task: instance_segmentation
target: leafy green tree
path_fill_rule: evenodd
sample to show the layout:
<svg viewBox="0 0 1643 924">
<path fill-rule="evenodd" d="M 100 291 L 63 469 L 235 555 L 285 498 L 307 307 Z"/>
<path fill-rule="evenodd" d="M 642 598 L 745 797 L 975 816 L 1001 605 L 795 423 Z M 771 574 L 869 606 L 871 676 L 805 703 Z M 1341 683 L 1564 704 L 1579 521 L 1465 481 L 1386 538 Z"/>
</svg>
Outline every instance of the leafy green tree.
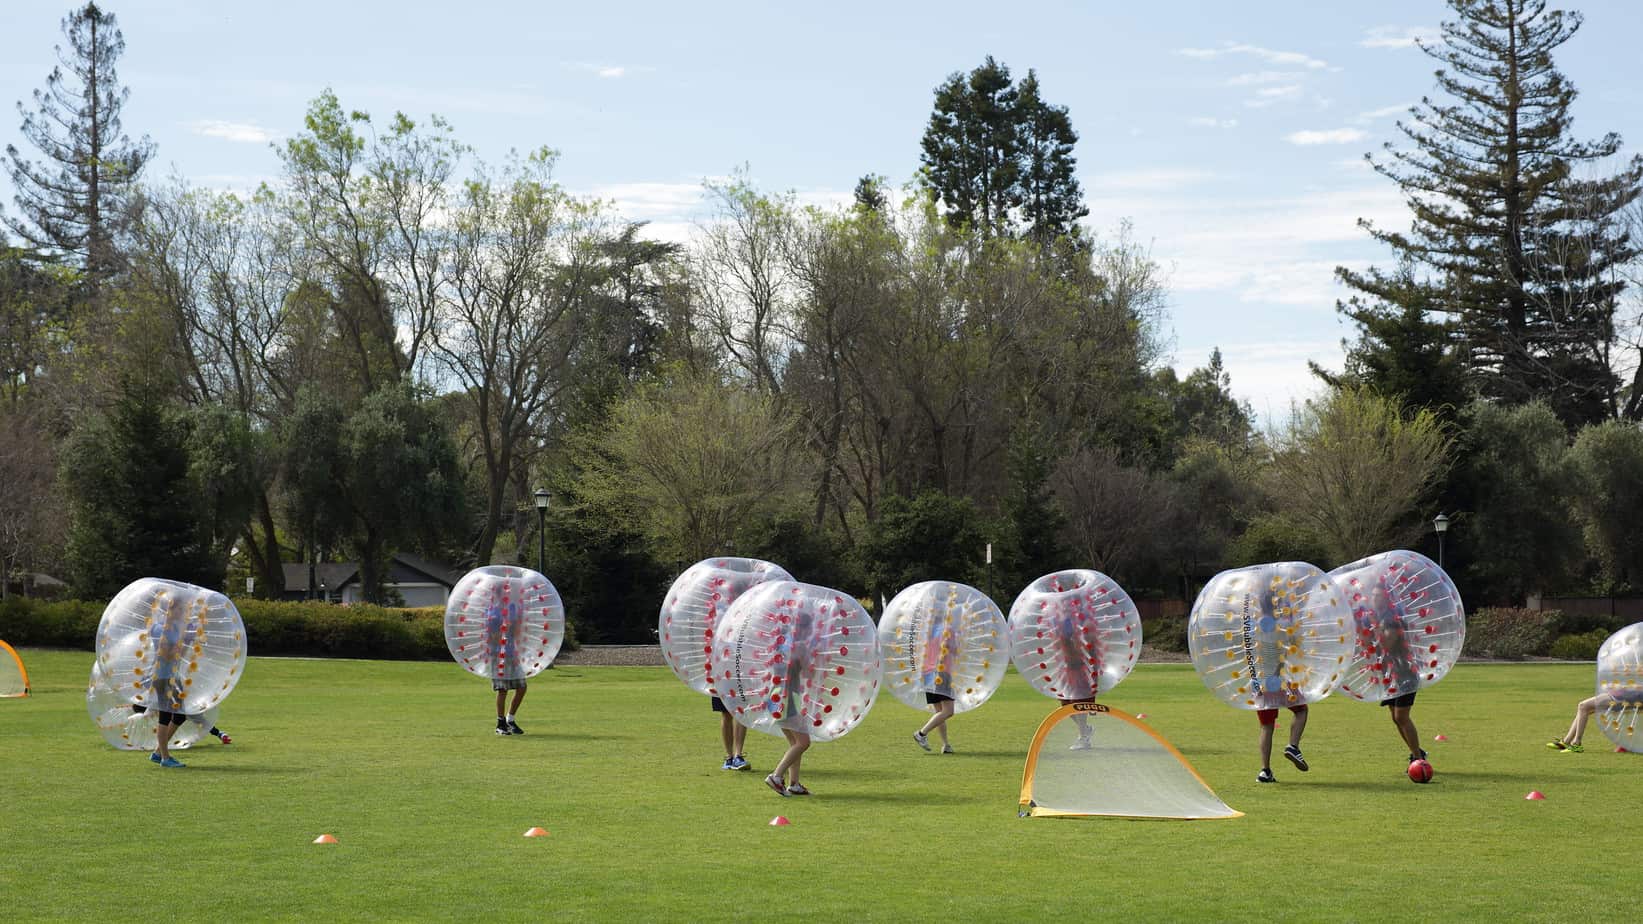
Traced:
<svg viewBox="0 0 1643 924">
<path fill-rule="evenodd" d="M 78 261 L 86 272 L 85 280 L 93 287 L 101 286 L 117 269 L 116 235 L 124 220 L 130 192 L 154 149 L 146 137 L 135 143 L 121 132 L 121 112 L 130 92 L 120 84 L 115 64 L 126 46 L 114 16 L 89 2 L 61 22 L 68 50 L 58 49 L 59 63 L 47 77 L 45 90 L 34 91 L 35 113 L 23 112 L 22 134 L 43 156 L 43 161 L 31 161 L 14 145 L 6 146 L 7 170 L 12 179 L 19 216 L 5 218 L 6 225 L 33 247 L 51 255 Z"/>
<path fill-rule="evenodd" d="M 65 348 L 72 322 L 73 292 L 76 274 L 70 270 L 41 263 L 21 249 L 9 246 L 0 239 L 0 399 L 14 411 L 47 377 L 54 357 Z"/>
<path fill-rule="evenodd" d="M 924 491 L 912 499 L 897 494 L 884 498 L 878 519 L 857 545 L 856 551 L 870 595 L 889 598 L 914 583 L 929 580 L 953 580 L 971 584 L 992 595 L 995 591 L 984 587 L 984 538 L 982 517 L 969 498 L 951 496 L 937 491 Z"/>
<path fill-rule="evenodd" d="M 1061 538 L 1068 520 L 1054 499 L 1050 484 L 1054 463 L 1048 443 L 1031 428 L 1022 425 L 1011 439 L 1008 450 L 1008 468 L 1009 484 L 1002 503 L 1003 536 L 994 556 L 1000 589 L 1019 589 L 1038 577 L 1066 566 L 1067 552 Z M 999 605 L 1007 610 L 1010 600 L 1004 598 Z"/>
<path fill-rule="evenodd" d="M 156 577 L 221 588 L 227 559 L 212 555 L 210 529 L 203 523 L 199 484 L 191 475 L 189 448 L 192 430 L 187 414 L 153 385 L 127 381 L 121 385 L 115 405 L 106 413 L 89 417 L 71 434 L 62 454 L 61 486 L 68 499 L 70 523 L 65 553 L 75 594 L 90 598 L 107 598 L 138 577 Z"/>
<path fill-rule="evenodd" d="M 1643 507 L 1643 431 L 1635 424 L 1609 421 L 1583 429 L 1568 452 L 1568 461 L 1574 478 L 1573 507 L 1582 520 L 1588 549 L 1599 560 L 1612 586 L 1643 586 Z"/>
<path fill-rule="evenodd" d="M 1393 248 L 1404 268 L 1396 272 L 1337 270 L 1337 277 L 1366 300 L 1343 307 L 1343 314 L 1401 318 L 1408 307 L 1438 313 L 1456 325 L 1463 360 L 1483 395 L 1519 404 L 1543 395 L 1569 428 L 1615 414 L 1617 381 L 1606 362 L 1621 283 L 1614 271 L 1638 252 L 1615 221 L 1615 214 L 1637 199 L 1643 179 L 1643 158 L 1633 157 L 1608 177 L 1576 179 L 1577 168 L 1595 168 L 1618 154 L 1621 139 L 1613 133 L 1591 144 L 1569 138 L 1574 89 L 1553 64 L 1553 54 L 1581 25 L 1580 14 L 1548 11 L 1543 0 L 1448 0 L 1457 20 L 1443 24 L 1443 44 L 1423 48 L 1444 67 L 1435 74 L 1446 101 L 1424 100 L 1399 127 L 1409 143 L 1407 151 L 1387 146 L 1391 159 L 1370 163 L 1402 189 L 1415 221 L 1407 234 L 1362 223 L 1375 239 Z"/>
<path fill-rule="evenodd" d="M 1414 279 L 1412 271 L 1405 267 L 1401 277 L 1382 280 L 1392 294 L 1383 301 L 1367 302 L 1355 296 L 1339 306 L 1340 311 L 1358 325 L 1358 341 L 1347 346 L 1345 372 L 1335 375 L 1308 361 L 1313 373 L 1333 387 L 1350 386 L 1371 388 L 1380 394 L 1397 397 L 1410 406 L 1431 409 L 1449 421 L 1467 404 L 1472 391 L 1455 321 L 1436 319 L 1423 300 L 1426 291 Z"/>
</svg>

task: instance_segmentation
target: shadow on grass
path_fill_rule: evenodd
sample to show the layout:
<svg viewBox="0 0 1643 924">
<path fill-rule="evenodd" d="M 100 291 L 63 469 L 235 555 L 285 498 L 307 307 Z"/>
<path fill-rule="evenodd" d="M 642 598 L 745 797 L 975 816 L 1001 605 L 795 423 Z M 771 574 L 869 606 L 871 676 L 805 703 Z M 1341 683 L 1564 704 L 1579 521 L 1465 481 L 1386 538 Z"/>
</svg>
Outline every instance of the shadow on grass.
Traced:
<svg viewBox="0 0 1643 924">
<path fill-rule="evenodd" d="M 967 805 L 974 804 L 974 798 L 959 794 L 933 791 L 921 793 L 904 791 L 894 792 L 838 792 L 818 790 L 815 797 L 819 802 L 832 803 L 858 802 L 863 803 L 889 803 L 907 805 L 963 804 Z M 793 797 L 781 801 L 788 803 L 801 803 L 805 797 Z"/>
</svg>

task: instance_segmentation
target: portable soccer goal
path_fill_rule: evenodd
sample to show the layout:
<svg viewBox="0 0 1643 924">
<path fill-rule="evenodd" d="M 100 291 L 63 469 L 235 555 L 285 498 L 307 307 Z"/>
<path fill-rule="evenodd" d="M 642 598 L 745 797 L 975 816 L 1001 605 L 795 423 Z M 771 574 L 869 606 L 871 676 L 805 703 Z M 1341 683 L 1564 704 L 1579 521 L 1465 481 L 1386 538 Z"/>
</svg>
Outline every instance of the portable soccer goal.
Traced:
<svg viewBox="0 0 1643 924">
<path fill-rule="evenodd" d="M 6 642 L 0 640 L 0 698 L 11 698 L 28 696 L 30 691 L 27 671 L 19 654 Z"/>
<path fill-rule="evenodd" d="M 1243 815 L 1220 800 L 1179 751 L 1153 729 L 1129 714 L 1098 703 L 1076 703 L 1059 707 L 1040 724 L 1028 751 L 1020 797 L 1021 816 L 1100 816 L 1171 819 L 1235 818 Z"/>
</svg>

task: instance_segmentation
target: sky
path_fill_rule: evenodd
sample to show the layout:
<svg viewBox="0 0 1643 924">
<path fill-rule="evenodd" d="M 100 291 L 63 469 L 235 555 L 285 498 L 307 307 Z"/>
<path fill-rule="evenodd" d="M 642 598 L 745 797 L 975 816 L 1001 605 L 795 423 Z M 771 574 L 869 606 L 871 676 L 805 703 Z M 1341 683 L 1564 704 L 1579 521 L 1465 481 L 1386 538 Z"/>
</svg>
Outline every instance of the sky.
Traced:
<svg viewBox="0 0 1643 924">
<path fill-rule="evenodd" d="M 400 110 L 415 119 L 438 113 L 487 162 L 547 145 L 562 153 L 556 177 L 574 192 L 609 199 L 626 218 L 649 221 L 652 236 L 683 240 L 705 215 L 701 183 L 745 166 L 755 184 L 821 204 L 847 201 L 858 177 L 875 172 L 900 185 L 914 176 L 935 87 L 951 73 L 971 70 L 990 54 L 1020 76 L 1033 68 L 1048 102 L 1067 107 L 1080 138 L 1075 153 L 1093 232 L 1110 240 L 1125 221 L 1163 269 L 1170 296 L 1164 332 L 1171 362 L 1183 375 L 1221 349 L 1234 393 L 1269 420 L 1317 390 L 1306 361 L 1339 369 L 1350 328 L 1335 312 L 1334 268 L 1390 264 L 1390 254 L 1356 225 L 1360 217 L 1399 229 L 1409 221 L 1395 184 L 1367 169 L 1362 156 L 1400 138 L 1394 123 L 1434 88 L 1435 63 L 1413 45 L 1452 15 L 1439 0 L 1186 2 L 945 2 L 941 3 L 513 2 L 406 0 L 109 0 L 128 45 L 118 71 L 131 96 L 123 114 L 126 131 L 157 142 L 155 171 L 209 186 L 248 189 L 280 172 L 272 145 L 300 130 L 307 102 L 327 88 L 380 122 Z M 1643 5 L 1629 0 L 1586 0 L 1584 28 L 1558 52 L 1557 65 L 1579 90 L 1572 131 L 1582 139 L 1615 132 L 1643 151 L 1643 111 L 1635 37 L 1643 32 Z M 54 64 L 66 2 L 0 0 L 0 102 L 28 101 Z M 9 109 L 0 120 L 0 144 L 25 144 Z M 11 187 L 0 177 L 0 197 L 10 210 Z"/>
</svg>

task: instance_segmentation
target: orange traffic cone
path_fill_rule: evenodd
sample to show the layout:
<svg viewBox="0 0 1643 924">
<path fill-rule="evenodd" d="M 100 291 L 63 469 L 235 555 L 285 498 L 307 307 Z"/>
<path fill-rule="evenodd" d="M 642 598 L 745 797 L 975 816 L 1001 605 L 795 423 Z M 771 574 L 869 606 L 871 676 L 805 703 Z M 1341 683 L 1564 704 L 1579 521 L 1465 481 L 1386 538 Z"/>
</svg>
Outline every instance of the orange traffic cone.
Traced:
<svg viewBox="0 0 1643 924">
<path fill-rule="evenodd" d="M 328 833 L 323 833 L 312 842 L 314 844 L 337 844 L 338 842 L 334 836 Z"/>
<path fill-rule="evenodd" d="M 775 816 L 769 823 L 770 826 L 787 826 L 792 823 L 784 816 Z"/>
<path fill-rule="evenodd" d="M 523 836 L 528 838 L 548 836 L 549 832 L 542 828 L 533 826 L 525 832 Z"/>
</svg>

